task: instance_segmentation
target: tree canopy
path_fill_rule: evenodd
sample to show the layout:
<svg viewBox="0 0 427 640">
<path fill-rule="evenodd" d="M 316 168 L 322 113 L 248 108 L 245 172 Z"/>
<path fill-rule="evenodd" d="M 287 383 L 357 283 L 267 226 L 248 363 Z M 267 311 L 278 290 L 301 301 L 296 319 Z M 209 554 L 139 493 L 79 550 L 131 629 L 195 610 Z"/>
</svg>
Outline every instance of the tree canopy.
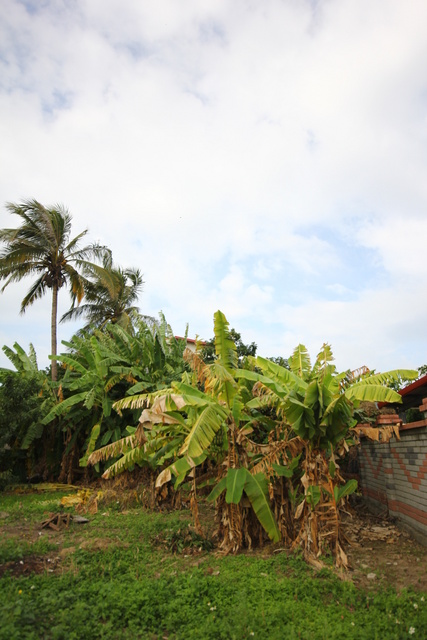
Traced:
<svg viewBox="0 0 427 640">
<path fill-rule="evenodd" d="M 72 307 L 61 317 L 61 322 L 72 319 L 84 317 L 87 321 L 83 329 L 87 330 L 92 326 L 101 329 L 107 322 L 117 323 L 127 330 L 132 330 L 132 320 L 135 320 L 139 312 L 139 308 L 134 304 L 142 290 L 143 284 L 142 275 L 139 269 L 132 268 L 124 269 L 114 265 L 107 259 L 102 266 L 91 264 L 85 268 L 85 296 L 84 303 L 76 306 L 79 301 L 74 296 Z"/>
<path fill-rule="evenodd" d="M 63 205 L 45 206 L 33 199 L 24 201 L 20 204 L 8 203 L 6 207 L 10 213 L 18 216 L 22 224 L 16 228 L 0 229 L 0 241 L 3 245 L 0 252 L 0 281 L 5 281 L 1 292 L 11 283 L 18 282 L 31 275 L 36 277 L 27 294 L 22 301 L 20 312 L 24 313 L 29 306 L 44 295 L 49 288 L 52 292 L 51 323 L 51 355 L 57 356 L 57 324 L 58 292 L 66 283 L 70 288 L 73 298 L 79 302 L 83 299 L 85 280 L 80 270 L 92 259 L 101 260 L 109 257 L 111 253 L 107 247 L 92 243 L 81 248 L 80 244 L 87 233 L 86 229 L 71 239 L 72 216 Z M 52 380 L 57 381 L 57 364 L 54 356 L 52 363 Z"/>
</svg>

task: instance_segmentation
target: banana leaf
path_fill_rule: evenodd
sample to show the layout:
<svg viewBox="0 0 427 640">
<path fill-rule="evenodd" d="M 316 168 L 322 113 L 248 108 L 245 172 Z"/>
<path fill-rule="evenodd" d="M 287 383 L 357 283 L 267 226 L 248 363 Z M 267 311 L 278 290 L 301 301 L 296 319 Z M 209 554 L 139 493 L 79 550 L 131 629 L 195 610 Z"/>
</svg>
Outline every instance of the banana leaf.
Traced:
<svg viewBox="0 0 427 640">
<path fill-rule="evenodd" d="M 227 490 L 226 497 L 226 503 L 232 503 L 237 504 L 240 502 L 243 492 L 247 478 L 247 470 L 244 468 L 237 468 L 239 469 L 229 468 L 226 478 L 226 486 Z"/>
<path fill-rule="evenodd" d="M 54 407 L 42 421 L 45 425 L 52 421 L 56 416 L 64 414 L 68 408 L 80 402 L 85 400 L 87 393 L 82 391 L 81 393 L 71 396 L 58 404 Z"/>
<path fill-rule="evenodd" d="M 353 385 L 353 387 L 360 385 L 375 385 L 377 384 L 386 385 L 391 382 L 396 381 L 400 379 L 407 379 L 409 380 L 418 378 L 418 372 L 414 370 L 400 369 L 392 370 L 383 373 L 371 374 L 368 376 L 363 378 L 358 382 Z"/>
<path fill-rule="evenodd" d="M 285 466 L 273 463 L 272 466 L 273 469 L 279 477 L 284 477 L 291 478 L 293 474 L 293 470 Z"/>
<path fill-rule="evenodd" d="M 262 369 L 264 373 L 265 373 L 277 383 L 289 390 L 289 388 L 298 389 L 306 389 L 307 383 L 293 371 L 291 371 L 265 358 L 258 356 L 256 359 L 256 365 Z"/>
<path fill-rule="evenodd" d="M 226 489 L 227 478 L 225 475 L 218 483 L 211 492 L 206 498 L 208 502 L 213 502 L 220 496 L 222 492 Z"/>
<path fill-rule="evenodd" d="M 337 502 L 344 497 L 350 495 L 356 491 L 358 486 L 358 483 L 356 479 L 350 479 L 345 485 L 340 487 L 335 485 L 334 489 L 334 497 L 336 502 Z"/>
<path fill-rule="evenodd" d="M 186 453 L 193 458 L 202 455 L 208 448 L 227 415 L 225 409 L 216 403 L 206 406 L 196 420 L 180 451 L 180 455 Z"/>
<path fill-rule="evenodd" d="M 305 381 L 307 379 L 311 371 L 311 362 L 309 354 L 307 349 L 304 345 L 300 344 L 294 349 L 293 355 L 289 358 L 288 362 L 292 373 Z"/>
<path fill-rule="evenodd" d="M 229 335 L 229 324 L 224 314 L 218 310 L 214 315 L 215 352 L 221 364 L 230 371 L 237 369 L 237 356 L 236 345 Z"/>
<path fill-rule="evenodd" d="M 377 402 L 402 403 L 402 396 L 392 389 L 391 389 L 380 384 L 366 384 L 365 380 L 352 386 L 351 386 L 345 390 L 345 397 L 350 400 L 355 400 Z"/>
<path fill-rule="evenodd" d="M 168 468 L 175 476 L 179 476 L 185 473 L 185 474 L 193 468 L 197 466 L 203 462 L 207 457 L 205 453 L 197 457 L 192 458 L 188 455 L 182 458 L 180 458 L 173 463 Z"/>
<path fill-rule="evenodd" d="M 92 452 L 95 450 L 96 442 L 100 434 L 101 424 L 99 421 L 98 423 L 94 425 L 91 431 L 87 448 L 85 455 L 80 460 L 80 466 L 85 467 L 88 463 L 88 459 Z"/>
<path fill-rule="evenodd" d="M 274 543 L 280 541 L 280 534 L 273 514 L 270 507 L 268 496 L 268 484 L 266 478 L 262 472 L 253 476 L 245 468 L 246 474 L 246 480 L 244 490 L 250 501 L 257 517 L 263 527 Z"/>
</svg>

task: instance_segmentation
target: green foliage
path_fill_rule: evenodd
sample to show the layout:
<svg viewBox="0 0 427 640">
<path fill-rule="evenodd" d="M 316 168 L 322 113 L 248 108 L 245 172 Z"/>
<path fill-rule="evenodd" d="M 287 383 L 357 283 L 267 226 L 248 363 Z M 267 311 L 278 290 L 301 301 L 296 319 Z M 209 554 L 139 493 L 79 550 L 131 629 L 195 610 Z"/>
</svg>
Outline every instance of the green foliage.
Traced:
<svg viewBox="0 0 427 640">
<path fill-rule="evenodd" d="M 427 375 L 427 364 L 423 365 L 422 365 L 419 367 L 418 368 L 419 377 L 421 377 Z"/>
<path fill-rule="evenodd" d="M 424 414 L 417 408 L 410 408 L 405 411 L 405 422 L 409 423 L 419 421 L 424 419 Z"/>
<path fill-rule="evenodd" d="M 401 402 L 401 396 L 386 385 L 399 377 L 416 378 L 418 373 L 410 370 L 398 370 L 366 376 L 352 384 L 346 383 L 346 374 L 337 372 L 332 362 L 333 356 L 329 345 L 324 344 L 312 369 L 310 357 L 304 345 L 298 345 L 289 361 L 290 371 L 260 357 L 256 358 L 256 365 L 264 375 L 253 373 L 249 376 L 263 385 L 268 391 L 269 402 L 279 412 L 286 416 L 286 421 L 291 425 L 294 432 L 304 440 L 309 441 L 313 447 L 328 449 L 331 445 L 335 447 L 355 423 L 353 413 L 359 401 Z"/>
<path fill-rule="evenodd" d="M 222 366 L 231 370 L 237 367 L 237 351 L 236 346 L 229 333 L 229 325 L 223 313 L 219 311 L 217 311 L 214 316 L 215 349 L 216 356 Z"/>
<path fill-rule="evenodd" d="M 342 487 L 336 486 L 334 488 L 334 497 L 336 502 L 337 502 L 345 497 L 350 495 L 354 493 L 357 489 L 358 485 L 357 480 L 353 479 L 348 481 L 345 485 L 341 486 Z"/>
<path fill-rule="evenodd" d="M 239 463 L 234 438 L 238 430 L 245 430 L 253 415 L 245 409 L 245 400 L 249 401 L 252 397 L 244 385 L 240 385 L 235 378 L 237 367 L 236 347 L 229 334 L 228 323 L 224 315 L 219 310 L 214 316 L 215 347 L 216 359 L 211 363 L 202 367 L 200 380 L 184 377 L 185 381 L 172 383 L 172 387 L 163 394 L 142 395 L 140 400 L 153 408 L 145 411 L 140 421 L 149 425 L 141 445 L 139 430 L 132 436 L 124 438 L 118 443 L 122 456 L 114 465 L 114 473 L 127 468 L 136 459 L 158 469 L 169 458 L 173 462 L 159 474 L 157 484 L 158 488 L 175 476 L 177 486 L 184 480 L 186 475 L 204 462 L 207 457 L 219 464 L 223 463 L 227 451 L 233 451 L 233 462 L 228 464 L 228 472 L 244 481 L 245 491 L 261 524 L 273 540 L 278 538 L 277 528 L 268 503 L 265 477 L 262 473 L 255 479 L 247 470 L 246 462 Z M 91 464 L 119 452 L 119 448 L 107 447 L 88 458 Z M 116 404 L 117 409 L 131 406 L 133 401 L 129 398 Z M 227 488 L 228 504 L 236 499 L 235 489 Z M 175 403 L 174 398 L 180 398 L 179 406 Z M 222 433 L 222 440 L 218 441 L 217 435 Z"/>
<path fill-rule="evenodd" d="M 210 551 L 214 549 L 214 545 L 212 541 L 195 532 L 189 525 L 185 528 L 181 528 L 177 530 L 173 529 L 167 529 L 156 537 L 155 540 L 161 542 L 163 547 L 169 552 L 178 554 L 191 552 Z"/>
<path fill-rule="evenodd" d="M 24 562 L 27 557 L 37 554 L 43 555 L 53 551 L 57 551 L 57 545 L 49 540 L 46 536 L 42 536 L 38 540 L 31 542 L 21 539 L 18 541 L 15 539 L 5 539 L 0 546 L 0 565 L 12 561 Z"/>
<path fill-rule="evenodd" d="M 274 363 L 282 367 L 289 369 L 289 363 L 288 359 L 284 358 L 281 356 L 278 356 L 274 357 L 269 357 L 268 359 Z"/>
<path fill-rule="evenodd" d="M 304 380 L 306 380 L 311 372 L 311 364 L 310 357 L 308 353 L 307 349 L 304 345 L 300 344 L 295 349 L 292 355 L 288 360 L 291 372 Z"/>
<path fill-rule="evenodd" d="M 73 524 L 59 545 L 38 540 L 35 545 L 15 539 L 15 547 L 21 549 L 20 557 L 12 554 L 12 544 L 0 539 L 0 550 L 3 560 L 24 560 L 37 555 L 50 568 L 53 559 L 63 550 L 61 563 L 55 571 L 14 577 L 6 572 L 0 579 L 0 639 L 6 640 L 103 638 L 107 640 L 164 637 L 176 640 L 242 640 L 254 637 L 278 640 L 289 638 L 340 640 L 386 638 L 427 637 L 427 612 L 424 594 L 408 590 L 383 589 L 367 592 L 340 578 L 328 569 L 316 572 L 306 565 L 301 557 L 290 554 L 223 556 L 209 552 L 209 542 L 188 529 L 190 513 L 155 513 L 133 508 L 124 512 L 108 509 L 108 517 L 98 514 L 92 516 L 88 528 Z M 52 494 L 40 496 L 0 496 L 0 511 L 8 511 L 19 529 L 25 526 L 24 516 L 35 526 L 43 511 L 52 506 Z M 100 540 L 104 546 L 94 552 Z M 415 629 L 414 635 L 408 634 L 411 627 Z"/>
<path fill-rule="evenodd" d="M 114 404 L 128 395 L 131 402 L 140 394 L 155 393 L 169 386 L 172 381 L 180 378 L 185 369 L 183 357 L 185 342 L 176 340 L 170 327 L 162 314 L 159 323 L 149 324 L 140 318 L 130 333 L 118 324 L 110 323 L 101 330 L 82 332 L 63 344 L 68 348 L 68 352 L 58 355 L 58 361 L 62 362 L 65 370 L 61 383 L 63 398 L 43 419 L 46 425 L 59 418 L 63 428 L 71 431 L 73 443 L 77 443 L 81 453 L 81 462 L 84 467 L 92 451 L 119 441 L 128 435 L 127 426 L 137 422 L 140 414 L 140 406 L 125 409 L 123 403 L 118 411 L 111 410 Z M 116 471 L 131 468 L 145 460 L 141 452 L 125 450 L 122 454 L 127 456 L 116 466 Z"/>
<path fill-rule="evenodd" d="M 295 472 L 298 467 L 299 462 L 301 457 L 301 453 L 299 455 L 292 459 L 287 466 L 285 466 L 273 463 L 272 467 L 278 477 L 284 477 L 291 478 Z"/>
<path fill-rule="evenodd" d="M 12 349 L 5 345 L 1 348 L 15 368 L 21 375 L 33 376 L 39 373 L 36 354 L 34 347 L 30 342 L 28 355 L 25 351 L 17 342 L 15 342 Z M 0 371 L 0 381 L 2 372 L 7 372 L 10 370 L 1 368 Z"/>
<path fill-rule="evenodd" d="M 28 353 L 16 342 L 12 349 L 4 345 L 3 350 L 16 369 L 12 370 L 4 368 L 0 369 L 0 474 L 8 471 L 10 475 L 4 476 L 4 483 L 14 481 L 25 481 L 27 476 L 31 476 L 38 457 L 42 456 L 42 445 L 40 441 L 44 432 L 43 417 L 55 401 L 55 396 L 46 373 L 38 370 L 37 365 L 37 360 L 34 348 L 31 344 Z"/>
<path fill-rule="evenodd" d="M 182 455 L 188 452 L 189 456 L 194 458 L 202 455 L 212 442 L 228 413 L 221 406 L 213 402 L 209 402 L 203 407 L 195 419 L 190 432 L 186 438 L 184 443 L 179 453 Z M 177 385 L 177 392 L 181 388 Z"/>
<path fill-rule="evenodd" d="M 233 327 L 228 332 L 229 339 L 232 340 L 235 346 L 239 365 L 243 367 L 248 357 L 253 357 L 256 355 L 257 347 L 256 343 L 244 344 L 241 338 L 241 334 L 237 332 Z M 201 357 L 206 364 L 212 363 L 215 359 L 216 355 L 216 338 L 214 337 L 206 343 L 201 351 Z"/>
<path fill-rule="evenodd" d="M 133 323 L 138 319 L 139 309 L 134 304 L 137 300 L 143 285 L 142 275 L 138 269 L 123 269 L 113 266 L 111 258 L 107 256 L 102 267 L 95 264 L 88 264 L 84 270 L 85 280 L 85 302 L 77 306 L 78 300 L 74 295 L 71 309 L 62 316 L 61 321 L 85 317 L 87 322 L 83 329 L 88 330 L 95 328 L 101 328 L 108 322 L 117 323 L 130 333 L 133 333 Z"/>
<path fill-rule="evenodd" d="M 72 218 L 68 211 L 61 205 L 47 208 L 34 199 L 18 204 L 10 203 L 6 205 L 10 213 L 18 216 L 22 220 L 19 228 L 0 229 L 0 241 L 3 245 L 0 255 L 0 280 L 6 281 L 1 290 L 2 291 L 11 283 L 20 281 L 27 276 L 37 276 L 21 304 L 21 314 L 37 300 L 44 296 L 49 288 L 52 292 L 52 337 L 51 346 L 52 354 L 56 355 L 57 296 L 59 289 L 68 282 L 74 298 L 80 302 L 84 294 L 84 279 L 81 274 L 81 269 L 92 259 L 99 259 L 106 256 L 110 260 L 110 250 L 95 244 L 80 249 L 79 245 L 87 230 L 70 239 Z M 56 359 L 52 360 L 52 380 L 57 381 L 57 372 Z"/>
<path fill-rule="evenodd" d="M 119 410 L 137 405 L 145 406 L 140 425 L 134 434 L 91 455 L 88 461 L 93 464 L 110 456 L 121 455 L 104 477 L 144 462 L 159 473 L 155 486 L 159 489 L 167 482 L 174 480 L 176 489 L 189 477 L 192 491 L 196 492 L 198 471 L 208 461 L 216 482 L 209 499 L 216 502 L 223 528 L 222 548 L 235 550 L 250 543 L 255 534 L 248 528 L 249 506 L 271 539 L 278 541 L 287 526 L 287 535 L 297 537 L 297 522 L 277 523 L 277 515 L 290 509 L 283 503 L 289 499 L 292 510 L 299 504 L 300 527 L 319 508 L 332 510 L 324 520 L 334 528 L 312 543 L 316 554 L 323 539 L 330 541 L 340 559 L 346 556 L 339 551 L 338 503 L 357 489 L 354 481 L 344 484 L 338 470 L 339 451 L 355 423 L 354 411 L 360 399 L 395 401 L 397 394 L 385 385 L 398 375 L 415 376 L 414 372 L 401 370 L 365 376 L 355 382 L 348 374 L 336 372 L 331 347 L 324 343 L 312 367 L 307 349 L 299 344 L 289 361 L 289 368 L 282 367 L 269 359 L 259 357 L 248 360 L 248 368 L 239 368 L 235 343 L 231 338 L 228 322 L 221 311 L 214 313 L 215 359 L 206 365 L 197 353 L 190 358 L 194 374 L 185 373 L 181 382 L 175 381 L 168 390 L 119 401 L 115 406 Z"/>
<path fill-rule="evenodd" d="M 313 511 L 320 501 L 322 490 L 321 492 L 321 487 L 316 485 L 311 485 L 307 488 L 306 499 L 307 501 L 310 505 Z"/>
<path fill-rule="evenodd" d="M 271 510 L 268 495 L 268 484 L 264 473 L 260 473 L 252 475 L 245 468 L 246 474 L 245 491 L 251 503 L 255 513 L 258 519 L 274 543 L 280 541 L 280 533 L 273 514 Z"/>
<path fill-rule="evenodd" d="M 247 479 L 247 470 L 244 468 L 229 468 L 226 478 L 226 502 L 231 503 L 238 504 L 242 498 L 243 492 Z"/>
<path fill-rule="evenodd" d="M 253 475 L 244 467 L 228 469 L 227 475 L 214 489 L 208 498 L 209 502 L 217 499 L 224 489 L 226 489 L 226 503 L 239 504 L 242 498 L 244 491 L 248 498 L 258 519 L 273 541 L 276 542 L 280 539 L 280 534 L 269 504 L 267 480 L 263 473 Z"/>
<path fill-rule="evenodd" d="M 171 494 L 164 485 L 169 482 L 190 492 L 196 530 L 200 528 L 197 512 L 197 492 L 203 487 L 214 487 L 209 499 L 216 501 L 222 548 L 226 551 L 236 551 L 268 536 L 276 542 L 283 538 L 289 543 L 303 541 L 306 553 L 316 557 L 328 547 L 345 566 L 345 554 L 340 545 L 339 504 L 357 488 L 354 480 L 345 484 L 339 470 L 339 458 L 351 442 L 356 410 L 362 400 L 394 402 L 402 398 L 388 385 L 399 376 L 416 377 L 416 372 L 400 370 L 356 377 L 336 371 L 330 346 L 324 343 L 312 366 L 307 349 L 299 344 L 289 360 L 289 366 L 283 367 L 270 359 L 249 357 L 242 368 L 237 355 L 237 348 L 224 314 L 218 310 L 214 315 L 215 357 L 211 363 L 203 363 L 199 353 L 184 353 L 185 341 L 177 341 L 162 315 L 159 323 L 147 323 L 141 318 L 129 332 L 117 322 L 76 335 L 66 344 L 69 351 L 59 356 L 64 372 L 58 399 L 43 420 L 44 425 L 56 424 L 56 432 L 67 431 L 67 444 L 65 455 L 73 449 L 79 449 L 81 466 L 102 464 L 105 479 L 142 465 L 149 468 L 149 477 L 155 478 L 155 496 Z M 33 360 L 17 349 L 13 357 L 19 360 L 23 371 L 32 370 Z"/>
<path fill-rule="evenodd" d="M 30 434 L 37 435 L 41 417 L 41 400 L 39 396 L 40 386 L 37 377 L 20 378 L 18 374 L 12 372 L 2 375 L 0 390 L 0 472 L 10 470 L 14 476 L 21 481 L 25 481 L 27 474 L 26 462 L 28 454 L 23 449 L 26 435 Z"/>
</svg>

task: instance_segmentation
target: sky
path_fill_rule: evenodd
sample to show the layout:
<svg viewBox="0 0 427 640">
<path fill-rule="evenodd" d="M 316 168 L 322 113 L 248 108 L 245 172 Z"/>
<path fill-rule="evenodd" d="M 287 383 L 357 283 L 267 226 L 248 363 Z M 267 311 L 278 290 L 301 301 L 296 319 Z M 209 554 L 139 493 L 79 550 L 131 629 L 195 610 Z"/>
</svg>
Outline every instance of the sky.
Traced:
<svg viewBox="0 0 427 640">
<path fill-rule="evenodd" d="M 110 246 L 117 265 L 142 269 L 145 283 L 139 304 L 142 313 L 157 317 L 162 310 L 176 335 L 183 335 L 188 322 L 190 337 L 212 338 L 214 312 L 220 308 L 245 343 L 256 342 L 259 355 L 287 357 L 302 342 L 314 359 L 324 342 L 331 344 L 339 371 L 366 366 L 377 371 L 418 367 L 427 362 L 427 3 L 423 0 L 67 0 L 1 0 L 0 17 L 0 228 L 17 227 L 20 218 L 9 213 L 4 204 L 34 198 L 46 206 L 63 203 L 73 216 L 73 236 L 88 227 L 88 239 Z M 35 345 L 40 367 L 47 366 L 50 349 L 50 299 L 48 295 L 19 316 L 20 302 L 31 285 L 31 279 L 9 286 L 0 297 L 0 345 Z M 68 340 L 81 324 L 59 324 L 59 352 L 65 350 L 60 340 Z M 60 315 L 67 310 L 71 299 L 63 288 L 60 293 Z M 12 366 L 1 351 L 0 366 Z"/>
</svg>

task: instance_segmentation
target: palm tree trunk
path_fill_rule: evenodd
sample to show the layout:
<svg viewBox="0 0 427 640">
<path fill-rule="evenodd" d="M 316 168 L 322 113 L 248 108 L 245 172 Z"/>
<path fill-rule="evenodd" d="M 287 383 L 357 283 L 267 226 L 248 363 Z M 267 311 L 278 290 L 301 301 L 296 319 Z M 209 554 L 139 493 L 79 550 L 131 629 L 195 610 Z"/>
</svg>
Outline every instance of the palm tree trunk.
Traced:
<svg viewBox="0 0 427 640">
<path fill-rule="evenodd" d="M 51 325 L 51 355 L 56 357 L 57 353 L 57 310 L 58 292 L 58 288 L 55 283 L 52 288 L 52 302 Z M 51 367 L 52 381 L 56 382 L 58 377 L 57 362 L 56 358 L 53 358 Z"/>
</svg>

